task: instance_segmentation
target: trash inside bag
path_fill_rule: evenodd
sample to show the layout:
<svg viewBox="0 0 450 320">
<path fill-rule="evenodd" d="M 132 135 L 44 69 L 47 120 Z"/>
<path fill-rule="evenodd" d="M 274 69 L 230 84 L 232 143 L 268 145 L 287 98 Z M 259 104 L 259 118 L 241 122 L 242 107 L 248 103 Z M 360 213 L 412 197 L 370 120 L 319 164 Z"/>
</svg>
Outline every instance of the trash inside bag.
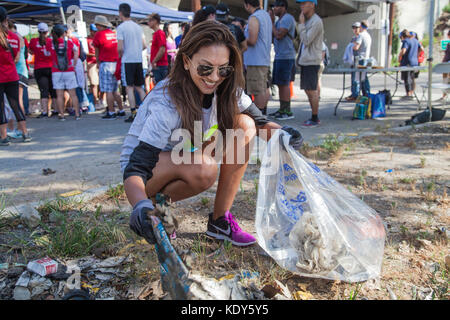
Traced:
<svg viewBox="0 0 450 320">
<path fill-rule="evenodd" d="M 289 135 L 278 129 L 268 143 L 261 166 L 258 190 L 256 221 L 257 240 L 260 246 L 282 267 L 292 272 L 303 276 L 350 282 L 364 281 L 380 276 L 385 240 L 385 230 L 381 219 L 375 211 L 311 162 L 289 146 Z"/>
</svg>

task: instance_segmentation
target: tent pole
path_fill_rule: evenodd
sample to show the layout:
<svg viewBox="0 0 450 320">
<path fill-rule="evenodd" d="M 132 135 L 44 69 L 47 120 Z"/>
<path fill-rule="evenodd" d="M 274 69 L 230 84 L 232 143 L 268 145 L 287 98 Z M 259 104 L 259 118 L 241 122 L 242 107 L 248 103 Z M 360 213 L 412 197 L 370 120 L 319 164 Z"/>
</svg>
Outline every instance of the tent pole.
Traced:
<svg viewBox="0 0 450 320">
<path fill-rule="evenodd" d="M 63 7 L 62 6 L 61 4 L 60 9 L 60 13 L 62 18 L 63 24 L 66 24 L 66 20 Z"/>
<path fill-rule="evenodd" d="M 432 90 L 431 86 L 432 82 L 432 74 L 433 52 L 434 32 L 435 6 L 435 0 L 431 0 L 430 5 L 430 10 L 429 33 L 429 47 L 428 70 L 428 106 L 430 114 L 429 116 L 430 116 L 429 120 L 431 123 L 432 115 Z"/>
</svg>

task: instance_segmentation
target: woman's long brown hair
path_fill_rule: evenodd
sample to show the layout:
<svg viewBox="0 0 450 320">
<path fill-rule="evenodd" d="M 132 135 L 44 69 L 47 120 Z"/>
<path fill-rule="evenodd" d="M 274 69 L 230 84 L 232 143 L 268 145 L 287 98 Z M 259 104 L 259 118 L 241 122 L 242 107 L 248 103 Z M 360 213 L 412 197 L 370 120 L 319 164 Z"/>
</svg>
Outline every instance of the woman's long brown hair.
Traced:
<svg viewBox="0 0 450 320">
<path fill-rule="evenodd" d="M 189 71 L 184 68 L 183 54 L 190 58 L 201 48 L 213 45 L 224 45 L 230 50 L 229 65 L 234 67 L 234 71 L 232 75 L 224 80 L 219 86 L 216 91 L 217 101 L 217 117 L 219 129 L 225 137 L 225 130 L 234 128 L 236 116 L 238 113 L 237 98 L 240 97 L 240 91 L 244 86 L 243 67 L 241 55 L 237 42 L 227 26 L 216 21 L 209 20 L 198 24 L 190 29 L 179 48 L 175 62 L 168 77 L 167 89 L 181 117 L 182 124 L 182 128 L 188 130 L 193 138 L 194 136 L 194 121 L 202 121 L 202 94 L 191 78 Z"/>
<path fill-rule="evenodd" d="M 0 24 L 0 46 L 7 50 L 9 49 L 7 37 L 8 33 L 8 28 L 3 25 L 4 21 L 1 21 Z"/>
</svg>

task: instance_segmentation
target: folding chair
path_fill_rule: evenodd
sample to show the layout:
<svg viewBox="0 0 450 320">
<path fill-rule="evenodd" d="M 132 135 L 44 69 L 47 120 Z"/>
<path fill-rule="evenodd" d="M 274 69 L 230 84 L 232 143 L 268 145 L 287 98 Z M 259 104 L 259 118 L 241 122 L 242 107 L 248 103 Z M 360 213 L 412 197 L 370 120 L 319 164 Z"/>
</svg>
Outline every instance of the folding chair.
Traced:
<svg viewBox="0 0 450 320">
<path fill-rule="evenodd" d="M 440 63 L 434 66 L 432 72 L 438 74 L 450 73 L 450 62 L 446 62 L 448 63 Z M 439 89 L 446 93 L 450 92 L 450 84 L 446 83 L 438 82 L 440 83 L 434 82 L 436 83 L 431 83 L 431 88 L 434 89 Z M 425 101 L 425 96 L 428 89 L 428 84 L 425 84 L 421 85 L 423 91 L 423 95 L 422 96 L 421 101 Z M 444 102 L 444 108 L 446 108 L 448 94 L 446 94 Z"/>
</svg>

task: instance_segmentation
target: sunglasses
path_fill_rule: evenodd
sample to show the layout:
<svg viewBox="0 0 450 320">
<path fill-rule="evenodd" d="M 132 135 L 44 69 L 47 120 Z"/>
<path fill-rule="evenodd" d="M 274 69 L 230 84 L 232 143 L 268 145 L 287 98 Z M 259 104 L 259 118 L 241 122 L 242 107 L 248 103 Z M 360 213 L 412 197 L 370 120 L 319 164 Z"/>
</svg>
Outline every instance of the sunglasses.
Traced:
<svg viewBox="0 0 450 320">
<path fill-rule="evenodd" d="M 216 67 L 215 66 L 205 65 L 201 65 L 201 64 L 197 66 L 197 74 L 202 77 L 205 76 L 210 76 L 214 71 Z M 220 77 L 224 78 L 228 78 L 234 72 L 234 68 L 231 66 L 221 66 L 223 67 L 218 67 L 218 73 Z M 192 60 L 187 56 L 186 56 L 189 61 L 193 64 Z"/>
</svg>

